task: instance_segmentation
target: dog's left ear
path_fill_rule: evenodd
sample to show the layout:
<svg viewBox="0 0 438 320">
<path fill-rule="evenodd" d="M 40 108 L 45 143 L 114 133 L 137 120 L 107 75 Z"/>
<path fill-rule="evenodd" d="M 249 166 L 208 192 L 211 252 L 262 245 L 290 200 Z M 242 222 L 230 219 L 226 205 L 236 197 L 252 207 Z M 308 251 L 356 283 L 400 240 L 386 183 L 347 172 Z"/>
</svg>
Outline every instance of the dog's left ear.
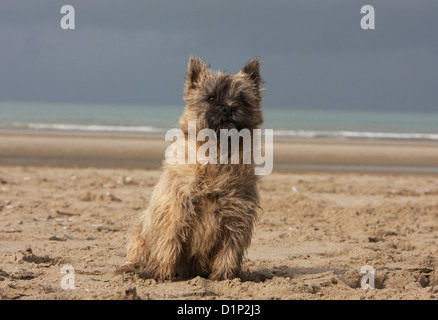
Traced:
<svg viewBox="0 0 438 320">
<path fill-rule="evenodd" d="M 261 87 L 263 81 L 261 76 L 260 73 L 260 66 L 262 61 L 261 57 L 255 57 L 248 61 L 247 64 L 242 68 L 241 72 L 247 75 L 254 82 L 255 88 L 259 93 L 260 91 L 260 85 Z"/>
</svg>

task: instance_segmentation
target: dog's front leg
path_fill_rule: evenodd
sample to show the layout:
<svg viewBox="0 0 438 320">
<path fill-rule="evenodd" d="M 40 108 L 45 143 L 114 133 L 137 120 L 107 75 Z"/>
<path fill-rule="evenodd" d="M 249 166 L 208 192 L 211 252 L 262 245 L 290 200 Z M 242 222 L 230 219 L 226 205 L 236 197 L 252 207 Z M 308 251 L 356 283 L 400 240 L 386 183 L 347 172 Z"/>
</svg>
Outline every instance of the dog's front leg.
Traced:
<svg viewBox="0 0 438 320">
<path fill-rule="evenodd" d="M 245 253 L 250 244 L 253 225 L 252 220 L 248 221 L 237 221 L 234 219 L 230 219 L 230 221 L 224 225 L 220 239 L 222 240 L 218 244 L 216 253 L 213 258 L 211 264 L 211 270 L 210 279 L 215 280 L 232 279 L 240 276 L 242 260 Z"/>
</svg>

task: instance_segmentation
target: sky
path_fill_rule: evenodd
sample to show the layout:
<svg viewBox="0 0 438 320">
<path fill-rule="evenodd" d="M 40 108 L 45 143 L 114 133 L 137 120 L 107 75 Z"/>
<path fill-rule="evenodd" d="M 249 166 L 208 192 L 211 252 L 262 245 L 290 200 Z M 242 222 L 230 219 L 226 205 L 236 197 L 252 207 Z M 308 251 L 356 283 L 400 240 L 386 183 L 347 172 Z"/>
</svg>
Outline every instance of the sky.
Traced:
<svg viewBox="0 0 438 320">
<path fill-rule="evenodd" d="M 263 0 L 132 0 L 116 1 L 94 0 L 0 0 L 0 101 L 22 101 L 132 104 L 183 105 L 182 97 L 185 73 L 190 54 L 198 55 L 213 68 L 236 74 L 252 56 L 261 56 L 263 60 L 261 71 L 265 81 L 264 105 L 280 108 L 299 108 L 381 110 L 438 110 L 438 0 L 305 0 L 297 1 Z M 63 16 L 59 10 L 65 3 L 75 8 L 75 30 L 63 30 L 59 24 Z M 359 24 L 363 16 L 360 12 L 362 5 L 372 5 L 375 10 L 375 30 L 363 30 Z"/>
</svg>

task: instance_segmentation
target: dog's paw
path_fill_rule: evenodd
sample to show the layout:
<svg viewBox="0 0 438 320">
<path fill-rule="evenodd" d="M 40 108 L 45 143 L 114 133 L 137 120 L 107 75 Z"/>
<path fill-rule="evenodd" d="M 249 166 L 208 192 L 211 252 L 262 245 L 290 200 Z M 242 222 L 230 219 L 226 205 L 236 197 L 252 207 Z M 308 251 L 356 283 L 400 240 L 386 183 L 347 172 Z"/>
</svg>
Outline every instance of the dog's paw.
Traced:
<svg viewBox="0 0 438 320">
<path fill-rule="evenodd" d="M 115 272 L 116 274 L 129 273 L 134 273 L 138 272 L 139 267 L 137 263 L 127 262 L 116 268 Z"/>
</svg>

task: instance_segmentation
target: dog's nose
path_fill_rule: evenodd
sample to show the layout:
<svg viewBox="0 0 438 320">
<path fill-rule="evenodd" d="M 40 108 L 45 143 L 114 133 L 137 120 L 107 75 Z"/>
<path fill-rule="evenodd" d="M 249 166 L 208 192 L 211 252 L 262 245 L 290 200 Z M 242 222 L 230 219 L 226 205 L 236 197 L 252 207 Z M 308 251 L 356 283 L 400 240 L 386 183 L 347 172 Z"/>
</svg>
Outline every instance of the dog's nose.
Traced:
<svg viewBox="0 0 438 320">
<path fill-rule="evenodd" d="M 229 106 L 223 106 L 221 110 L 222 112 L 222 114 L 226 115 L 230 115 L 235 111 L 235 107 Z"/>
</svg>

